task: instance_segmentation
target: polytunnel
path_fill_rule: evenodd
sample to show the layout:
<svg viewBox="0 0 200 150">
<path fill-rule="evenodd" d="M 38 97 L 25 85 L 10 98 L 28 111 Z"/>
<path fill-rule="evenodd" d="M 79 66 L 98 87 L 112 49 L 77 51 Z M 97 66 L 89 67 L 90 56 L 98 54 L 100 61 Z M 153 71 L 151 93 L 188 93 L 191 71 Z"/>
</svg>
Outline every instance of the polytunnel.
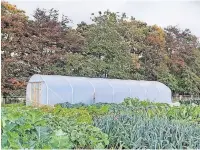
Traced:
<svg viewBox="0 0 200 150">
<path fill-rule="evenodd" d="M 72 104 L 79 103 L 91 104 L 96 103 L 121 103 L 124 99 L 129 97 L 132 98 L 137 98 L 141 100 L 149 100 L 154 102 L 171 103 L 172 101 L 171 94 L 171 90 L 167 86 L 162 83 L 155 81 L 146 81 L 126 80 L 98 78 L 74 77 L 70 76 L 48 75 L 33 75 L 30 79 L 27 85 L 26 94 L 26 104 L 29 105 L 35 104 L 48 105 L 54 105 L 60 103 L 68 102 Z"/>
</svg>

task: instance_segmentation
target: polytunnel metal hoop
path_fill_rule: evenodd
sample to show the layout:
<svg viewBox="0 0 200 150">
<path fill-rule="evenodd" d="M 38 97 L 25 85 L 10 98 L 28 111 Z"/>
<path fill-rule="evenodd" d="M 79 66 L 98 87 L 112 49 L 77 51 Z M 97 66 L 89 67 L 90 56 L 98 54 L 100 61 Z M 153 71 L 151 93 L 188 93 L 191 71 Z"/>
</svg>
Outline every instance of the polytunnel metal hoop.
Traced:
<svg viewBox="0 0 200 150">
<path fill-rule="evenodd" d="M 114 104 L 114 92 L 115 94 L 114 89 L 112 85 L 108 80 L 107 82 L 110 86 L 112 89 L 112 101 Z"/>
<path fill-rule="evenodd" d="M 88 82 L 92 85 L 94 93 L 93 93 L 94 95 L 93 99 L 95 104 L 95 88 L 93 84 L 88 80 Z"/>
<path fill-rule="evenodd" d="M 140 80 L 139 82 L 139 86 L 143 88 L 141 89 L 144 89 L 144 93 L 146 99 L 147 96 L 147 90 L 143 85 L 142 87 Z"/>
<path fill-rule="evenodd" d="M 132 89 L 129 87 L 130 96 L 131 99 L 132 96 Z M 129 85 L 127 81 L 126 85 L 127 85 L 130 86 Z"/>
<path fill-rule="evenodd" d="M 74 94 L 74 90 L 72 85 L 69 80 L 68 80 L 64 78 L 63 79 L 68 82 L 71 88 L 72 92 L 72 99 L 71 103 L 73 104 Z"/>
<path fill-rule="evenodd" d="M 48 89 L 51 91 L 59 98 L 63 101 L 63 98 L 61 97 L 55 92 L 50 88 Z"/>
<path fill-rule="evenodd" d="M 47 101 L 47 106 L 49 104 L 48 91 L 49 88 L 47 84 L 41 75 L 40 76 L 41 78 L 45 84 L 47 91 L 46 95 Z"/>
<path fill-rule="evenodd" d="M 40 76 L 45 84 L 47 89 L 47 104 L 49 104 L 48 91 L 48 90 L 52 90 L 50 91 L 52 92 L 59 98 L 63 101 L 63 98 L 62 98 L 55 92 L 47 85 L 45 81 L 42 77 L 41 74 Z"/>
<path fill-rule="evenodd" d="M 153 82 L 155 86 L 158 91 L 158 93 L 157 97 L 159 97 L 160 91 L 158 87 L 157 86 L 156 82 Z"/>
</svg>

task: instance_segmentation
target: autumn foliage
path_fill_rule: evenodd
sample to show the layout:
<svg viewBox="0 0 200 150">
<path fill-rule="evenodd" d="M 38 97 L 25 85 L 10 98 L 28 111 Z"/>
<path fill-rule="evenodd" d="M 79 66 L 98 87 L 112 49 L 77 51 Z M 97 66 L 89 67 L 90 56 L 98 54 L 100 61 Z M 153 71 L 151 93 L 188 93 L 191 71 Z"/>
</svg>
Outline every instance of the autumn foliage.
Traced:
<svg viewBox="0 0 200 150">
<path fill-rule="evenodd" d="M 101 77 L 127 79 L 140 80 L 157 80 L 162 82 L 169 86 L 174 93 L 200 94 L 200 53 L 199 42 L 196 36 L 191 33 L 189 29 L 182 30 L 175 26 L 169 26 L 166 28 L 162 28 L 156 25 L 150 26 L 143 22 L 135 20 L 133 17 L 129 18 L 124 14 L 115 13 L 110 11 L 100 12 L 96 15 L 92 14 L 92 23 L 88 24 L 84 22 L 78 24 L 76 30 L 68 26 L 71 21 L 67 16 L 63 16 L 61 20 L 58 19 L 59 11 L 52 9 L 50 10 L 36 9 L 33 16 L 33 21 L 26 16 L 24 11 L 9 3 L 3 1 L 1 4 L 1 36 L 2 84 L 2 93 L 5 95 L 24 95 L 25 91 L 26 83 L 33 74 L 52 74 L 95 77 Z"/>
</svg>

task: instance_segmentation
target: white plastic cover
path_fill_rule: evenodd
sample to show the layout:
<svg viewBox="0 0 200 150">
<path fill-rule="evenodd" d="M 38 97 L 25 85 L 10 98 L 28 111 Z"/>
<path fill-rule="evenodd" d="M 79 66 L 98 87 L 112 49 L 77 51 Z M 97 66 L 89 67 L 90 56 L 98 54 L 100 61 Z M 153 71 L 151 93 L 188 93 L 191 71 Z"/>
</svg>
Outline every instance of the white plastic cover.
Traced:
<svg viewBox="0 0 200 150">
<path fill-rule="evenodd" d="M 121 103 L 124 99 L 129 97 L 132 98 L 138 98 L 141 100 L 148 100 L 156 102 L 168 103 L 172 103 L 171 90 L 167 86 L 159 82 L 155 81 L 144 81 L 126 80 L 110 79 L 96 78 L 74 77 L 67 76 L 49 75 L 33 75 L 30 79 L 27 86 L 26 95 L 26 101 L 27 105 L 31 104 L 36 101 L 40 104 L 47 105 L 55 105 L 53 104 L 68 102 L 73 104 L 83 102 L 81 103 L 89 104 L 102 102 L 103 103 Z"/>
</svg>

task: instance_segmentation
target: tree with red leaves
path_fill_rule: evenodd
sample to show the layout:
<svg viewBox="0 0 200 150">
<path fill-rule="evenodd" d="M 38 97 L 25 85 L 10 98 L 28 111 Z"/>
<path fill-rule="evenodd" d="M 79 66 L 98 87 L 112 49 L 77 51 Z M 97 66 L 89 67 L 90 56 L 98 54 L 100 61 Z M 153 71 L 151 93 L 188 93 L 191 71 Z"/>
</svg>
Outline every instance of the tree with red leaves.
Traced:
<svg viewBox="0 0 200 150">
<path fill-rule="evenodd" d="M 37 9 L 34 14 L 34 20 L 28 20 L 23 11 L 18 10 L 16 7 L 9 4 L 9 8 L 7 2 L 2 2 L 2 17 L 1 24 L 2 36 L 2 56 L 1 54 L 2 62 L 2 92 L 4 96 L 9 94 L 16 95 L 25 95 L 24 90 L 26 84 L 23 84 L 34 74 L 40 73 L 45 74 L 53 74 L 57 73 L 48 66 L 64 61 L 67 52 L 73 51 L 71 52 L 81 51 L 81 47 L 84 42 L 83 38 L 74 30 L 69 28 L 67 24 L 71 21 L 65 16 L 63 16 L 61 21 L 58 20 L 58 11 L 53 9 L 49 10 L 45 10 Z M 12 6 L 12 11 L 7 10 L 11 8 Z"/>
</svg>

